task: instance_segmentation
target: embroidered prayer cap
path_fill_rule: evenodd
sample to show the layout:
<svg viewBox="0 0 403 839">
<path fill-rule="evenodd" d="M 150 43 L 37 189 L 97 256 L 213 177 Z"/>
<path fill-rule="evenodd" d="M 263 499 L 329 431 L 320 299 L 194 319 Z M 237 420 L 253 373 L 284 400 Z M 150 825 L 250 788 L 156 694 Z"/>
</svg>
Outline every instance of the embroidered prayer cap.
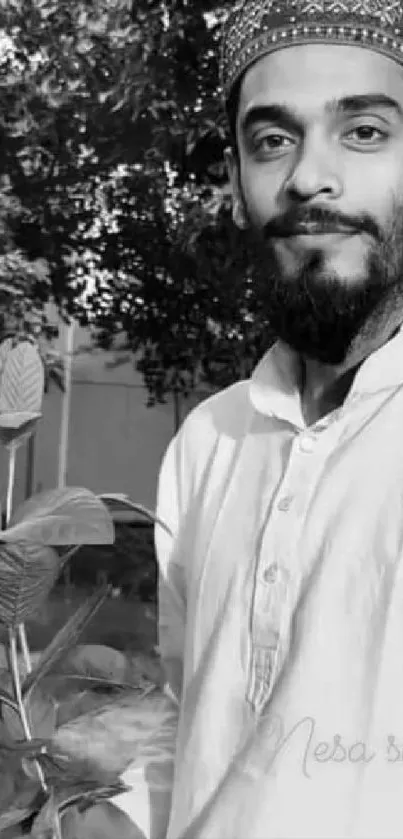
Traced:
<svg viewBox="0 0 403 839">
<path fill-rule="evenodd" d="M 221 45 L 220 66 L 221 87 L 226 101 L 233 87 L 247 69 L 258 59 L 281 48 L 309 43 L 320 43 L 356 45 L 381 53 L 403 64 L 403 0 L 242 0 L 238 1 L 230 12 L 224 25 Z"/>
</svg>

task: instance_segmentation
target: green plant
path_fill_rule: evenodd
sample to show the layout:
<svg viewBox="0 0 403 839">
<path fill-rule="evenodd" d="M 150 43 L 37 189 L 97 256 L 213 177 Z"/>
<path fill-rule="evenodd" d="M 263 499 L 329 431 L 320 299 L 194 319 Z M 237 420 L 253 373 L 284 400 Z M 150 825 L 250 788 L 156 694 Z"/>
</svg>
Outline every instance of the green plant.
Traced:
<svg viewBox="0 0 403 839">
<path fill-rule="evenodd" d="M 81 813 L 97 802 L 107 800 L 125 789 L 117 772 L 101 766 L 85 756 L 62 753 L 57 738 L 60 720 L 71 720 L 83 711 L 75 695 L 60 699 L 60 680 L 54 674 L 55 667 L 71 649 L 85 625 L 102 605 L 109 592 L 109 585 L 102 586 L 79 607 L 35 662 L 29 648 L 25 625 L 43 606 L 63 566 L 80 545 L 108 545 L 114 541 L 114 523 L 105 500 L 82 488 L 71 487 L 43 492 L 32 497 L 12 512 L 17 450 L 33 431 L 39 418 L 43 392 L 43 367 L 36 345 L 26 341 L 15 344 L 10 340 L 0 344 L 0 441 L 8 451 L 9 464 L 6 503 L 6 528 L 0 532 L 0 622 L 7 630 L 6 666 L 0 672 L 0 770 L 2 781 L 0 792 L 0 835 L 6 839 L 17 839 L 29 835 L 38 839 L 76 838 L 77 821 Z M 88 682 L 119 689 L 125 686 L 106 679 L 71 673 L 64 676 L 66 695 L 75 679 L 79 690 Z M 151 518 L 152 514 L 142 508 L 137 508 Z M 66 814 L 75 817 L 64 820 Z"/>
</svg>

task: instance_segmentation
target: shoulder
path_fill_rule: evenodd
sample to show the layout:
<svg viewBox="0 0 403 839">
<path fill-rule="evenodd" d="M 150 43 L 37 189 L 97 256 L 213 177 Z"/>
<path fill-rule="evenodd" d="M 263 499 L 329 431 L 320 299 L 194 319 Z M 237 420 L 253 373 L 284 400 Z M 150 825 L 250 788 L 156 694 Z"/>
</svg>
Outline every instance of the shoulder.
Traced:
<svg viewBox="0 0 403 839">
<path fill-rule="evenodd" d="M 224 474 L 239 440 L 245 436 L 253 409 L 250 400 L 250 380 L 243 380 L 207 398 L 189 413 L 169 445 L 164 457 L 160 472 L 158 497 L 160 506 L 164 497 L 175 498 L 179 507 L 185 509 L 189 501 L 206 482 L 213 473 Z"/>
<path fill-rule="evenodd" d="M 198 449 L 201 440 L 213 442 L 220 438 L 237 438 L 243 434 L 249 418 L 252 408 L 250 400 L 250 380 L 243 380 L 207 398 L 191 411 L 183 423 L 180 434 L 186 447 L 196 445 Z"/>
</svg>

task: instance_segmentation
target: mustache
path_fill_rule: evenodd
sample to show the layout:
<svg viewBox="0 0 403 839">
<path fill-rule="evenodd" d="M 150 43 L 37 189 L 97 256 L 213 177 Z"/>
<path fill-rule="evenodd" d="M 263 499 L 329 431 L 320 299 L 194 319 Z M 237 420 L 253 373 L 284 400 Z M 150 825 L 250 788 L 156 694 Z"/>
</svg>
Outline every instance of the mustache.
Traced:
<svg viewBox="0 0 403 839">
<path fill-rule="evenodd" d="M 303 226 L 314 225 L 316 233 L 325 233 L 349 229 L 355 232 L 366 233 L 378 240 L 382 239 L 382 232 L 377 223 L 369 216 L 365 214 L 358 216 L 350 216 L 319 207 L 310 207 L 290 210 L 278 217 L 271 220 L 264 225 L 262 232 L 265 239 L 270 239 L 274 237 L 288 237 L 300 233 Z"/>
</svg>

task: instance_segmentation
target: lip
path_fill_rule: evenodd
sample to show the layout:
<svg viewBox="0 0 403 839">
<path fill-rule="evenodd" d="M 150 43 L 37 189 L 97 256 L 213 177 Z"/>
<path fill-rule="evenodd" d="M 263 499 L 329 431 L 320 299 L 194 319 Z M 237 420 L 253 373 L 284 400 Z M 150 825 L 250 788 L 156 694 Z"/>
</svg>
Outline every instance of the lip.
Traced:
<svg viewBox="0 0 403 839">
<path fill-rule="evenodd" d="M 347 236 L 356 235 L 357 231 L 352 228 L 342 227 L 325 229 L 314 225 L 301 225 L 300 227 L 296 227 L 293 232 L 289 234 L 290 239 L 299 236 L 313 236 L 317 237 L 322 236 Z"/>
<path fill-rule="evenodd" d="M 309 230 L 301 228 L 298 232 L 296 231 L 281 240 L 286 244 L 295 245 L 304 248 L 327 247 L 337 246 L 347 239 L 357 235 L 359 231 L 351 229 L 334 229 L 326 231 L 317 231 L 313 228 Z"/>
</svg>

